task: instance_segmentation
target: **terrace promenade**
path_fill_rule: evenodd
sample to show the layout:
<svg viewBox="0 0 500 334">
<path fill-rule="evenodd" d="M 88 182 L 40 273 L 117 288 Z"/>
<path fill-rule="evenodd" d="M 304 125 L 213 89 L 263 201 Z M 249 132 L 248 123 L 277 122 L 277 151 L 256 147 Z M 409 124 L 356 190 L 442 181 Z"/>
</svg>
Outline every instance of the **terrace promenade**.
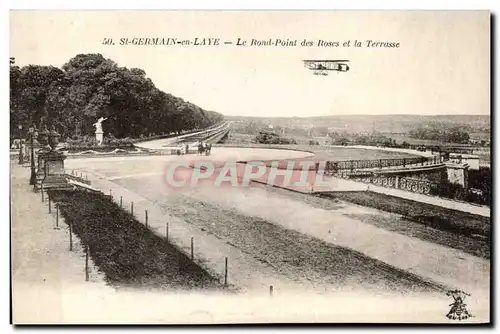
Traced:
<svg viewBox="0 0 500 334">
<path fill-rule="evenodd" d="M 154 150 L 166 150 L 175 148 L 178 143 L 190 141 L 193 142 L 200 140 L 210 140 L 214 139 L 214 142 L 218 140 L 229 131 L 228 122 L 223 122 L 223 123 L 214 127 L 203 130 L 174 137 L 167 138 L 154 140 L 150 140 L 142 142 L 136 143 L 135 145 L 142 148 Z"/>
<path fill-rule="evenodd" d="M 73 235 L 73 251 L 69 251 L 69 234 L 68 227 L 59 216 L 59 229 L 56 229 L 56 211 L 52 203 L 51 213 L 49 213 L 47 197 L 42 203 L 41 194 L 33 192 L 33 188 L 28 183 L 30 170 L 16 164 L 11 164 L 11 212 L 12 246 L 12 287 L 13 301 L 12 310 L 14 323 L 63 323 L 69 318 L 77 316 L 82 320 L 98 315 L 91 311 L 84 314 L 78 308 L 97 303 L 98 296 L 113 292 L 111 288 L 105 285 L 103 277 L 93 265 L 90 259 L 89 283 L 85 281 L 84 269 L 85 265 L 85 256 L 77 237 Z M 74 301 L 78 295 L 78 302 Z"/>
</svg>

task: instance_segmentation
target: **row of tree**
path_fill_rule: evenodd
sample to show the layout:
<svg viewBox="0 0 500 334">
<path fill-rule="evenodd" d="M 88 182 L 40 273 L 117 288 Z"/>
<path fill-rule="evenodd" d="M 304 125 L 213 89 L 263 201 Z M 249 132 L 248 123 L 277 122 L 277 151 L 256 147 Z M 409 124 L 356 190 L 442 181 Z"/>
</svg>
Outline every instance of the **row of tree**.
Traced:
<svg viewBox="0 0 500 334">
<path fill-rule="evenodd" d="M 255 142 L 263 144 L 297 144 L 296 140 L 292 138 L 288 138 L 281 136 L 278 133 L 271 131 L 262 130 L 258 132 L 260 133 L 255 137 Z"/>
<path fill-rule="evenodd" d="M 166 133 L 205 128 L 223 120 L 223 116 L 215 112 L 205 110 L 180 98 L 159 90 L 141 69 L 120 67 L 113 61 L 105 58 L 100 54 L 79 54 L 61 67 L 30 65 L 19 68 L 11 59 L 10 72 L 10 101 L 11 137 L 18 137 L 22 135 L 17 126 L 22 125 L 25 131 L 28 125 L 45 121 L 48 126 L 54 125 L 63 138 L 72 138 L 94 134 L 93 123 L 101 116 L 108 118 L 103 124 L 104 131 L 118 138 L 130 137 L 135 138 Z"/>
<path fill-rule="evenodd" d="M 450 127 L 445 125 L 442 125 L 438 127 L 420 127 L 416 129 L 409 131 L 409 136 L 415 139 L 432 140 L 441 141 L 449 143 L 456 143 L 465 144 L 469 143 L 470 137 L 468 132 L 462 127 L 458 126 L 454 126 Z"/>
<path fill-rule="evenodd" d="M 371 146 L 394 147 L 400 147 L 395 140 L 380 134 L 376 134 L 376 133 L 368 135 L 369 134 L 349 134 L 345 132 L 332 133 L 333 132 L 329 134 L 331 144 L 336 145 L 362 145 Z"/>
</svg>

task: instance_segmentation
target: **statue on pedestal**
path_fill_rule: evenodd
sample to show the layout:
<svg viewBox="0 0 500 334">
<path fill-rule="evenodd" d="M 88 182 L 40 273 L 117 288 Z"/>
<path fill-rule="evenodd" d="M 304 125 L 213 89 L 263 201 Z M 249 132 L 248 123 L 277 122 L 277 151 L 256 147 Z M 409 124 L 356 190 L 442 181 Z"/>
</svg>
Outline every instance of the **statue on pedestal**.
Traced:
<svg viewBox="0 0 500 334">
<path fill-rule="evenodd" d="M 48 138 L 48 143 L 52 151 L 56 150 L 56 148 L 59 142 L 59 139 L 61 136 L 56 130 L 54 125 L 52 125 L 51 130 L 49 133 Z"/>
<path fill-rule="evenodd" d="M 102 122 L 108 119 L 106 118 L 102 117 L 98 119 L 96 123 L 93 124 L 94 127 L 95 125 L 96 131 L 95 129 L 96 140 L 99 146 L 102 145 L 103 139 L 103 135 Z"/>
<path fill-rule="evenodd" d="M 64 161 L 67 157 L 65 155 L 56 149 L 61 135 L 56 130 L 54 125 L 51 126 L 51 131 L 47 130 L 46 124 L 43 124 L 42 129 L 39 134 L 40 136 L 41 144 L 47 145 L 39 151 L 39 167 L 36 178 L 36 184 L 43 189 L 56 189 L 71 188 L 66 179 L 64 167 Z"/>
</svg>

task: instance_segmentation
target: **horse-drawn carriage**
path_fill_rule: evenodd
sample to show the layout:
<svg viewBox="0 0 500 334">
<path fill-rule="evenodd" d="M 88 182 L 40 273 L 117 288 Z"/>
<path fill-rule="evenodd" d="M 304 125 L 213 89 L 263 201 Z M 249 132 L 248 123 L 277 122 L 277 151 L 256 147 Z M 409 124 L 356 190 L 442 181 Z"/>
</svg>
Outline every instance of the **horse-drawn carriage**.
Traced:
<svg viewBox="0 0 500 334">
<path fill-rule="evenodd" d="M 198 154 L 203 155 L 201 154 L 205 154 L 207 156 L 211 154 L 212 143 L 208 143 L 200 142 L 198 145 Z"/>
<path fill-rule="evenodd" d="M 172 154 L 183 155 L 188 154 L 193 151 L 197 149 L 197 154 L 201 155 L 203 154 L 207 155 L 207 156 L 211 154 L 211 152 L 212 144 L 203 142 L 199 141 L 201 142 L 197 142 L 190 144 L 181 144 L 176 147 L 172 149 Z"/>
</svg>

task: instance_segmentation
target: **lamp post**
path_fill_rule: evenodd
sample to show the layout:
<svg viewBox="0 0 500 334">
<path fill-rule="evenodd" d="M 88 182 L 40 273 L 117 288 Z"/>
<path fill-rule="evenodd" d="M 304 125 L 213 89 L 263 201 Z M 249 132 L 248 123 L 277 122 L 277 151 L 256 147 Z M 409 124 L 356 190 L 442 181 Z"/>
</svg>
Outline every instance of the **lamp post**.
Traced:
<svg viewBox="0 0 500 334">
<path fill-rule="evenodd" d="M 34 152 L 34 139 L 38 134 L 34 125 L 29 126 L 29 132 L 31 151 L 31 168 L 30 185 L 35 185 L 36 181 L 35 163 Z"/>
<path fill-rule="evenodd" d="M 19 159 L 18 164 L 23 164 L 24 162 L 23 148 L 22 141 L 22 128 L 23 128 L 21 124 L 20 123 L 18 127 L 19 131 Z"/>
<path fill-rule="evenodd" d="M 48 136 L 49 132 L 46 125 L 44 121 L 42 120 L 40 125 L 40 129 L 37 133 L 37 141 L 41 144 L 41 148 L 37 151 L 37 165 L 38 167 L 35 174 L 35 182 L 34 187 L 36 192 L 38 181 L 42 182 L 45 177 L 46 159 L 46 154 L 50 151 L 50 147 L 48 147 Z"/>
</svg>

